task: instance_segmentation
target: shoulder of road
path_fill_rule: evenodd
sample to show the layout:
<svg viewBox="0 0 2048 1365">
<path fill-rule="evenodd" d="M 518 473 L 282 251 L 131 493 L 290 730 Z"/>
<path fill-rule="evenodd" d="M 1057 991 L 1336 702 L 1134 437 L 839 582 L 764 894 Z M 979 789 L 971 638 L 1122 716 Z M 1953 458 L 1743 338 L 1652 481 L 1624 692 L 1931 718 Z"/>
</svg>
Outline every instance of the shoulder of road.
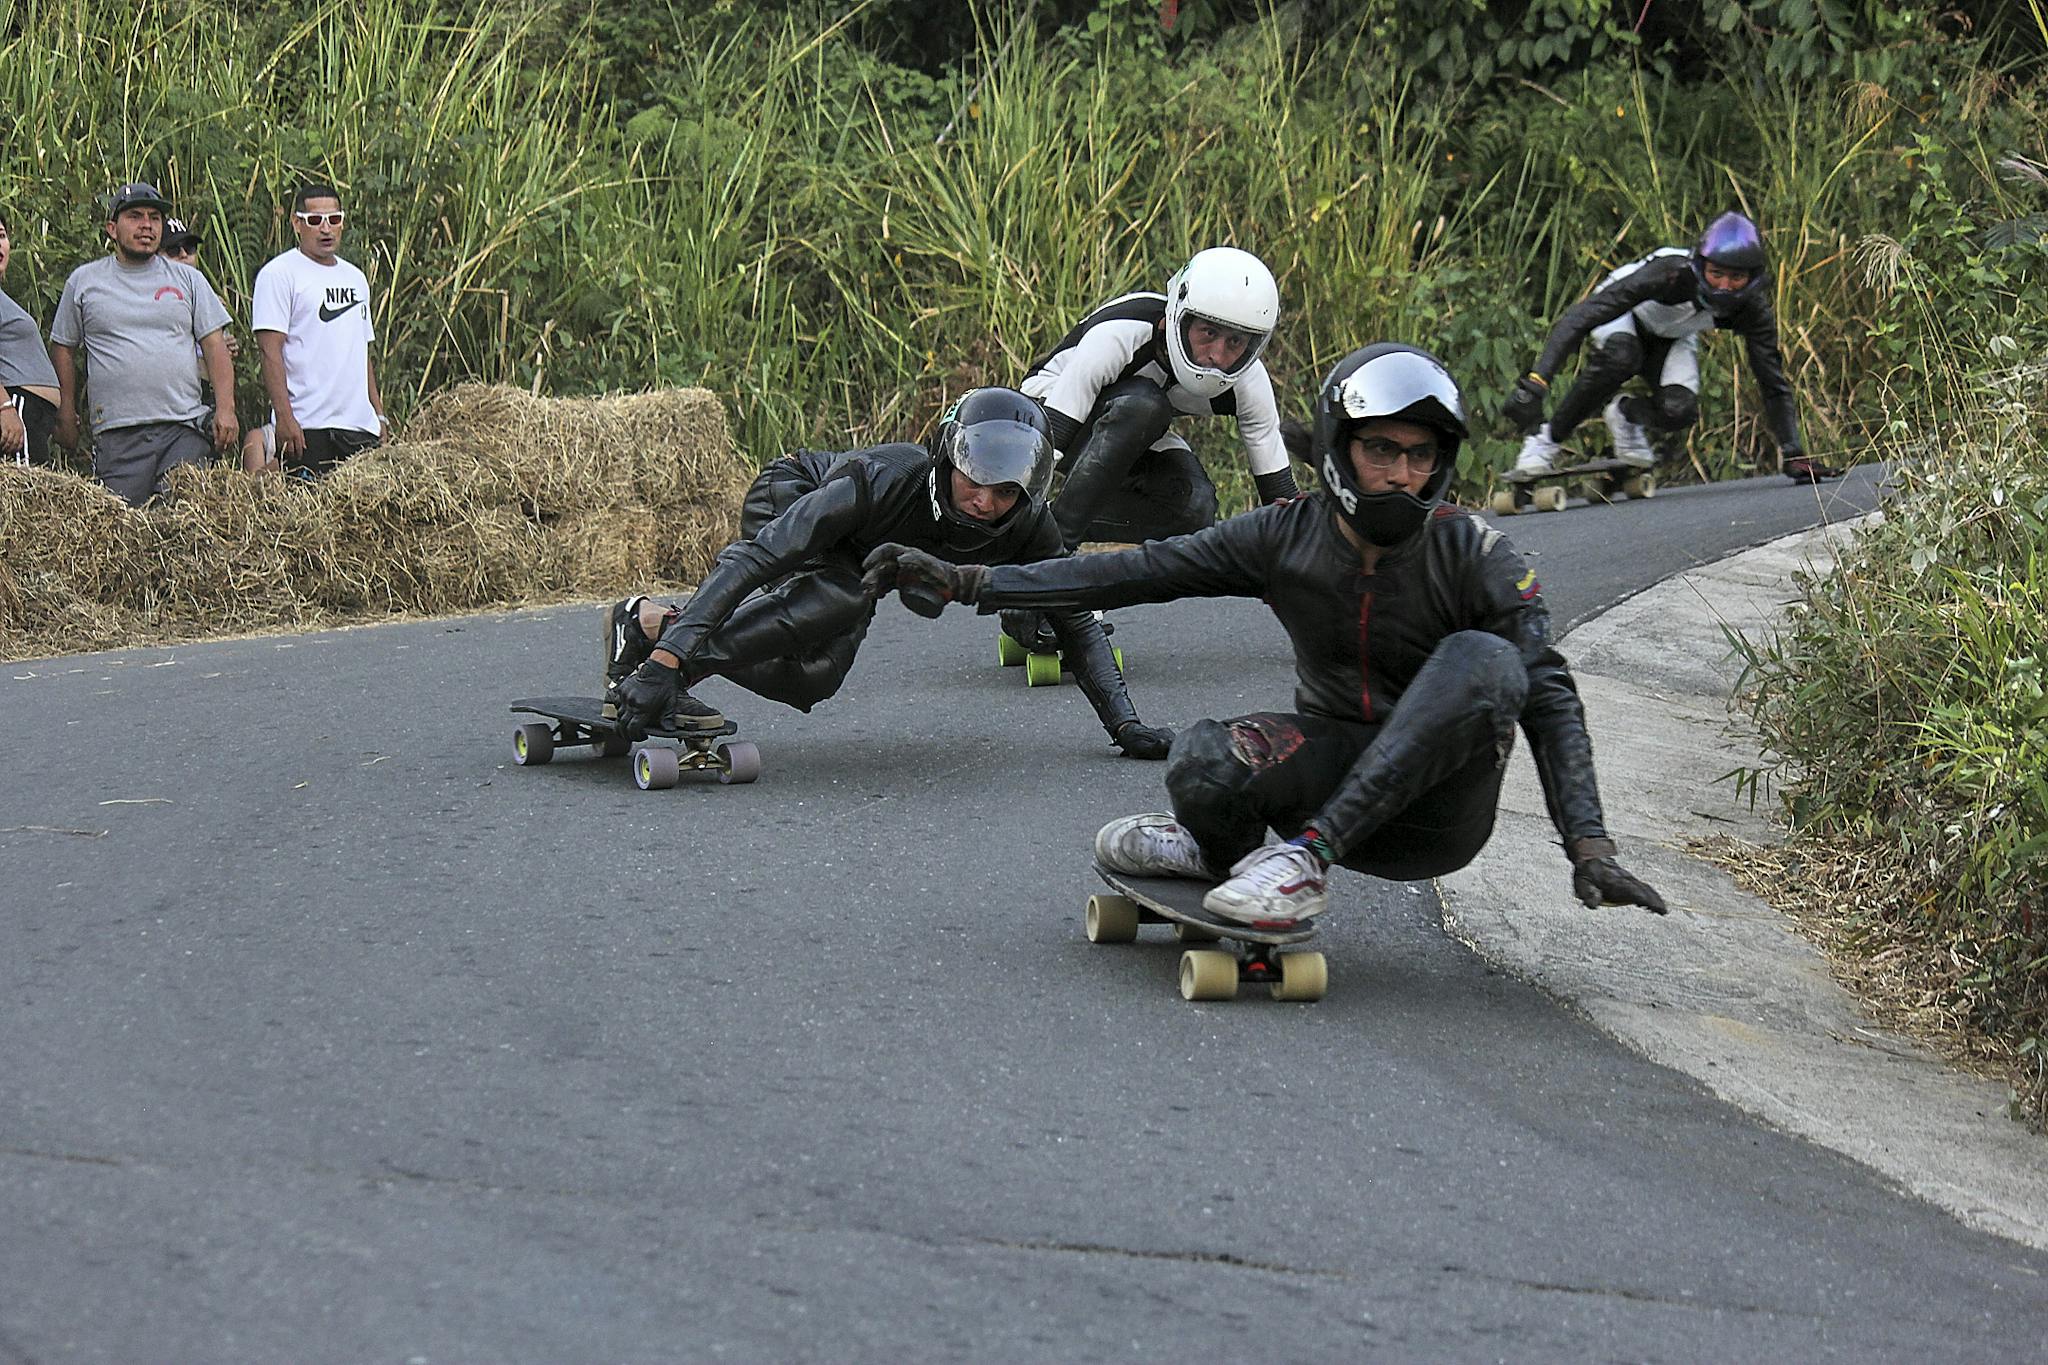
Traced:
<svg viewBox="0 0 2048 1365">
<path fill-rule="evenodd" d="M 1685 850 L 1692 838 L 1729 834 L 1761 844 L 1779 838 L 1763 808 L 1724 775 L 1759 760 L 1755 732 L 1728 705 L 1739 671 L 1723 627 L 1754 637 L 1771 630 L 1795 595 L 1794 572 L 1826 566 L 1854 523 L 1806 531 L 1668 579 L 1572 631 L 1562 644 L 1584 696 L 1609 823 L 1626 863 L 1665 893 L 1673 913 L 1661 918 L 1629 909 L 1585 910 L 1577 904 L 1531 763 L 1514 761 L 1494 838 L 1473 865 L 1441 881 L 1447 925 L 1484 955 L 1581 1011 L 1620 1041 L 1761 1119 L 1860 1161 L 1972 1225 L 2048 1250 L 2048 1143 L 2008 1117 L 2003 1085 L 1957 1073 L 1922 1046 L 1876 1027 L 1785 917 Z"/>
</svg>

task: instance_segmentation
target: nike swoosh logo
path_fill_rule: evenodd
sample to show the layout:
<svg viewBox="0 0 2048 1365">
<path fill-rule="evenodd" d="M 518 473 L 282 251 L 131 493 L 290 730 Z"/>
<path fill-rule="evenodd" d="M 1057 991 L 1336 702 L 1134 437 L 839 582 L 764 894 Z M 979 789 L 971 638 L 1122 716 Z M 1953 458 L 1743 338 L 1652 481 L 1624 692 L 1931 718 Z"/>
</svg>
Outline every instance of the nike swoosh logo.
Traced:
<svg viewBox="0 0 2048 1365">
<path fill-rule="evenodd" d="M 351 303 L 338 309 L 333 309 L 323 304 L 318 311 L 318 316 L 323 323 L 332 322 L 350 311 L 359 305 L 360 301 L 356 303 Z"/>
</svg>

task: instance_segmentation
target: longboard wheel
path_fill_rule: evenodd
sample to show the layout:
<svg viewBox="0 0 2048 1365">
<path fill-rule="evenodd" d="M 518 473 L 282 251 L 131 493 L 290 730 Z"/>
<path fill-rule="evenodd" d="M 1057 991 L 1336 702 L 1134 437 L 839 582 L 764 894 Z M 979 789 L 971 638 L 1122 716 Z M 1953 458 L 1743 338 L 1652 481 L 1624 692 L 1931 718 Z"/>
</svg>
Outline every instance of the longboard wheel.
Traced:
<svg viewBox="0 0 2048 1365">
<path fill-rule="evenodd" d="M 1216 942 L 1221 940 L 1223 936 L 1214 930 L 1198 925 L 1177 921 L 1174 926 L 1174 932 L 1177 940 L 1183 944 Z"/>
<path fill-rule="evenodd" d="M 1139 906 L 1122 895 L 1099 893 L 1090 896 L 1085 913 L 1084 923 L 1087 938 L 1093 943 L 1127 943 L 1135 940 L 1140 922 Z"/>
<path fill-rule="evenodd" d="M 1061 660 L 1057 653 L 1030 653 L 1025 662 L 1027 685 L 1033 687 L 1058 685 L 1061 679 Z"/>
<path fill-rule="evenodd" d="M 1625 496 L 1634 499 L 1646 499 L 1654 496 L 1657 485 L 1654 475 L 1644 474 L 1631 477 L 1623 482 L 1622 487 Z"/>
<path fill-rule="evenodd" d="M 1491 500 L 1491 510 L 1498 515 L 1514 515 L 1518 511 L 1513 492 L 1509 490 L 1496 491 Z"/>
<path fill-rule="evenodd" d="M 1277 955 L 1276 960 L 1280 970 L 1280 980 L 1271 986 L 1271 997 L 1277 1001 L 1310 1003 L 1321 1000 L 1326 993 L 1328 978 L 1326 957 L 1320 952 L 1291 952 Z"/>
<path fill-rule="evenodd" d="M 636 784 L 642 791 L 673 788 L 679 779 L 680 766 L 677 751 L 661 746 L 648 745 L 636 750 L 633 757 L 633 770 Z"/>
<path fill-rule="evenodd" d="M 1024 664 L 1028 655 L 1028 651 L 1025 646 L 1004 632 L 998 632 L 998 651 L 1000 664 L 1004 667 L 1012 667 Z"/>
<path fill-rule="evenodd" d="M 752 783 L 758 779 L 762 769 L 761 755 L 757 746 L 750 742 L 740 741 L 718 747 L 717 754 L 720 764 L 719 779 L 721 783 L 732 784 Z"/>
<path fill-rule="evenodd" d="M 1560 486 L 1553 485 L 1548 487 L 1533 490 L 1531 504 L 1539 511 L 1559 512 L 1565 510 L 1568 501 L 1566 490 Z"/>
<path fill-rule="evenodd" d="M 515 763 L 522 766 L 541 765 L 550 762 L 554 751 L 553 732 L 548 725 L 536 723 L 518 725 L 513 740 L 513 748 Z"/>
<path fill-rule="evenodd" d="M 623 756 L 629 752 L 632 747 L 631 742 L 624 734 L 610 733 L 599 736 L 596 742 L 596 748 L 599 755 L 605 758 L 615 758 Z"/>
<path fill-rule="evenodd" d="M 1238 958 L 1232 953 L 1216 950 L 1190 949 L 1182 954 L 1179 972 L 1179 986 L 1183 998 L 1190 1001 L 1229 1000 L 1235 997 L 1238 984 Z"/>
</svg>

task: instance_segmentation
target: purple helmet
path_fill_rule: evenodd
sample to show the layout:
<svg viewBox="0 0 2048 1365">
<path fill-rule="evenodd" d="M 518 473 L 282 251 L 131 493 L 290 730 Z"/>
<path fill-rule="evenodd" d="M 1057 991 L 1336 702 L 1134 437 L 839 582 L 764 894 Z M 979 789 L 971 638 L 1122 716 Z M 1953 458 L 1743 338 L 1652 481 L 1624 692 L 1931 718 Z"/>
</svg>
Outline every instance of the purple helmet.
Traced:
<svg viewBox="0 0 2048 1365">
<path fill-rule="evenodd" d="M 1762 289 L 1768 274 L 1766 254 L 1759 229 L 1750 219 L 1731 210 L 1715 218 L 1701 235 L 1692 253 L 1691 263 L 1697 280 L 1699 305 L 1718 315 L 1731 311 L 1744 299 Z M 1706 281 L 1705 266 L 1710 263 L 1728 270 L 1748 272 L 1749 278 L 1742 288 L 1733 290 L 1715 289 Z"/>
</svg>

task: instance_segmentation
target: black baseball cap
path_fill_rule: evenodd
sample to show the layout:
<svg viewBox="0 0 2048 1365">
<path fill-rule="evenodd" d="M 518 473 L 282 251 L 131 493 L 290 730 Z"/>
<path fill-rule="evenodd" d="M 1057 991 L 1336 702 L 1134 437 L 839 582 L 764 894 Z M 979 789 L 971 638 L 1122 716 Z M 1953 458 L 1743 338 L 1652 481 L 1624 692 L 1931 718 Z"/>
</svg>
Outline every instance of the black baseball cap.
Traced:
<svg viewBox="0 0 2048 1365">
<path fill-rule="evenodd" d="M 203 245 L 204 238 L 202 234 L 192 230 L 180 218 L 166 217 L 159 249 L 170 251 L 183 251 Z"/>
<path fill-rule="evenodd" d="M 168 200 L 152 185 L 145 182 L 132 182 L 120 186 L 113 194 L 109 210 L 109 219 L 117 218 L 125 209 L 132 207 L 154 207 L 167 215 L 171 206 Z"/>
</svg>

